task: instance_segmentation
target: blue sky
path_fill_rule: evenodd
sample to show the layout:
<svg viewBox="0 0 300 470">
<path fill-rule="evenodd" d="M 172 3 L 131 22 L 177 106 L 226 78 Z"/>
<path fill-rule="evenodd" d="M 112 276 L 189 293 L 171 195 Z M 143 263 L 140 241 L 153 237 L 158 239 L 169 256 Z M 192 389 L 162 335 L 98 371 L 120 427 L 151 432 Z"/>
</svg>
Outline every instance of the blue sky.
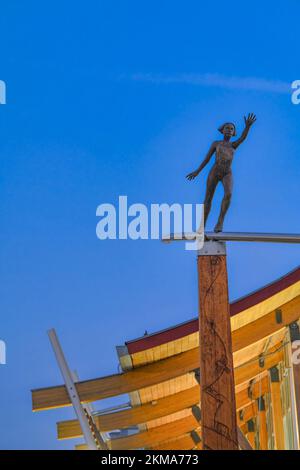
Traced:
<svg viewBox="0 0 300 470">
<path fill-rule="evenodd" d="M 258 119 L 244 145 L 238 149 L 234 163 L 234 195 L 224 229 L 242 231 L 300 232 L 299 206 L 300 194 L 300 106 L 292 105 L 289 84 L 299 78 L 298 29 L 298 2 L 294 0 L 284 3 L 252 0 L 251 4 L 238 2 L 160 1 L 144 2 L 130 1 L 46 2 L 12 0 L 2 4 L 0 19 L 1 58 L 0 78 L 7 84 L 7 104 L 0 107 L 1 130 L 0 151 L 0 307 L 1 311 L 0 336 L 7 343 L 7 365 L 0 367 L 0 449 L 72 449 L 74 442 L 57 442 L 55 422 L 74 416 L 71 408 L 32 414 L 30 389 L 62 383 L 46 334 L 47 328 L 56 328 L 70 364 L 85 379 L 117 372 L 118 363 L 115 346 L 135 337 L 190 319 L 197 314 L 197 289 L 195 254 L 186 252 L 180 244 L 165 246 L 158 241 L 99 241 L 95 235 L 97 206 L 104 202 L 116 202 L 119 195 L 127 195 L 129 203 L 202 202 L 208 167 L 194 183 L 187 182 L 183 176 L 198 166 L 212 140 L 218 138 L 217 127 L 225 120 L 233 120 L 241 133 L 244 113 L 254 111 Z M 299 264 L 300 248 L 296 246 L 228 244 L 228 263 L 231 299 L 237 298 L 289 271 Z M 207 228 L 212 228 L 217 215 L 222 191 L 219 187 Z"/>
</svg>

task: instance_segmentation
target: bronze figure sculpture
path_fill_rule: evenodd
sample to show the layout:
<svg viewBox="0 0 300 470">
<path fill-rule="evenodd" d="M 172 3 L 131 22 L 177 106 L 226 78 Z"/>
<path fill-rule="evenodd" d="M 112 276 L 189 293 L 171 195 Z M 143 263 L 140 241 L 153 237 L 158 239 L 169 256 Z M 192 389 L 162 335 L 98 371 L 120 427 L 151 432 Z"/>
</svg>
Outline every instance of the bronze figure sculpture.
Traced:
<svg viewBox="0 0 300 470">
<path fill-rule="evenodd" d="M 255 114 L 251 113 L 246 117 L 244 117 L 245 127 L 240 137 L 233 142 L 230 142 L 231 137 L 236 136 L 236 129 L 234 124 L 230 122 L 225 123 L 218 129 L 224 136 L 223 140 L 213 142 L 205 158 L 198 169 L 197 169 L 186 176 L 188 180 L 192 180 L 196 178 L 201 171 L 210 160 L 214 153 L 216 153 L 216 160 L 208 176 L 204 204 L 204 227 L 210 212 L 213 197 L 217 184 L 221 181 L 224 188 L 224 195 L 219 216 L 218 221 L 214 229 L 215 232 L 221 232 L 223 228 L 223 224 L 225 216 L 230 204 L 232 192 L 232 173 L 231 166 L 235 150 L 245 140 L 252 125 L 256 120 Z"/>
</svg>

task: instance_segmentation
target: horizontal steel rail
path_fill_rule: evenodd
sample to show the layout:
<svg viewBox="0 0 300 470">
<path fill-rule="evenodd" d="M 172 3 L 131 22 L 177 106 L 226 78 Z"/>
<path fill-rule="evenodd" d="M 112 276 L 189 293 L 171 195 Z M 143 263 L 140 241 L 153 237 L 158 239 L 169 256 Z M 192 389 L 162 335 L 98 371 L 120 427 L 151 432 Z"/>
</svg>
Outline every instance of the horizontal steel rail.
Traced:
<svg viewBox="0 0 300 470">
<path fill-rule="evenodd" d="M 204 239 L 206 241 L 226 241 L 249 242 L 260 242 L 283 243 L 293 243 L 295 244 L 300 243 L 300 234 L 292 234 L 270 233 L 263 233 L 241 232 L 205 232 Z M 202 234 L 195 232 L 191 233 L 172 233 L 172 234 L 163 236 L 162 241 L 167 243 L 174 241 L 192 241 L 202 236 L 200 235 Z"/>
</svg>

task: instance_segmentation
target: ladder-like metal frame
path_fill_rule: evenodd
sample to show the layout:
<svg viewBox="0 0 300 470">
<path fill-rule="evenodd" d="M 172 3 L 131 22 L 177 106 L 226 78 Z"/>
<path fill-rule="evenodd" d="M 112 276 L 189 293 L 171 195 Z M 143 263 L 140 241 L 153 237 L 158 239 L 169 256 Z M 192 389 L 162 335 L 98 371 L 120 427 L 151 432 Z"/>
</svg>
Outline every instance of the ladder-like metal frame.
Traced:
<svg viewBox="0 0 300 470">
<path fill-rule="evenodd" d="M 57 360 L 61 372 L 64 380 L 67 391 L 81 427 L 83 435 L 89 450 L 107 450 L 107 447 L 100 433 L 95 426 L 89 407 L 84 407 L 81 402 L 78 394 L 71 370 L 69 368 L 61 346 L 58 339 L 55 329 L 48 330 L 48 335 Z"/>
</svg>

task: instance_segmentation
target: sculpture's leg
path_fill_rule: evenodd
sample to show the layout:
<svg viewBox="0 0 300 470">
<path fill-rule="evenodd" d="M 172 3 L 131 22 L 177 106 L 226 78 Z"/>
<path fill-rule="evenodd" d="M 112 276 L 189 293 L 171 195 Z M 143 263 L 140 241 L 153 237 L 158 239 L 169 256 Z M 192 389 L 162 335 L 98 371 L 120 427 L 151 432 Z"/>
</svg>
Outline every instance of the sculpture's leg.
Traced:
<svg viewBox="0 0 300 470">
<path fill-rule="evenodd" d="M 221 232 L 223 229 L 223 225 L 225 216 L 228 209 L 230 205 L 232 192 L 232 174 L 231 172 L 224 176 L 222 182 L 224 189 L 224 196 L 222 201 L 220 213 L 217 224 L 216 225 L 214 231 L 217 232 Z"/>
<path fill-rule="evenodd" d="M 219 180 L 215 171 L 214 167 L 213 167 L 208 176 L 207 181 L 206 192 L 204 202 L 204 227 L 206 226 L 206 222 L 210 212 L 211 208 L 212 201 L 215 191 L 217 185 L 219 181 Z"/>
</svg>

